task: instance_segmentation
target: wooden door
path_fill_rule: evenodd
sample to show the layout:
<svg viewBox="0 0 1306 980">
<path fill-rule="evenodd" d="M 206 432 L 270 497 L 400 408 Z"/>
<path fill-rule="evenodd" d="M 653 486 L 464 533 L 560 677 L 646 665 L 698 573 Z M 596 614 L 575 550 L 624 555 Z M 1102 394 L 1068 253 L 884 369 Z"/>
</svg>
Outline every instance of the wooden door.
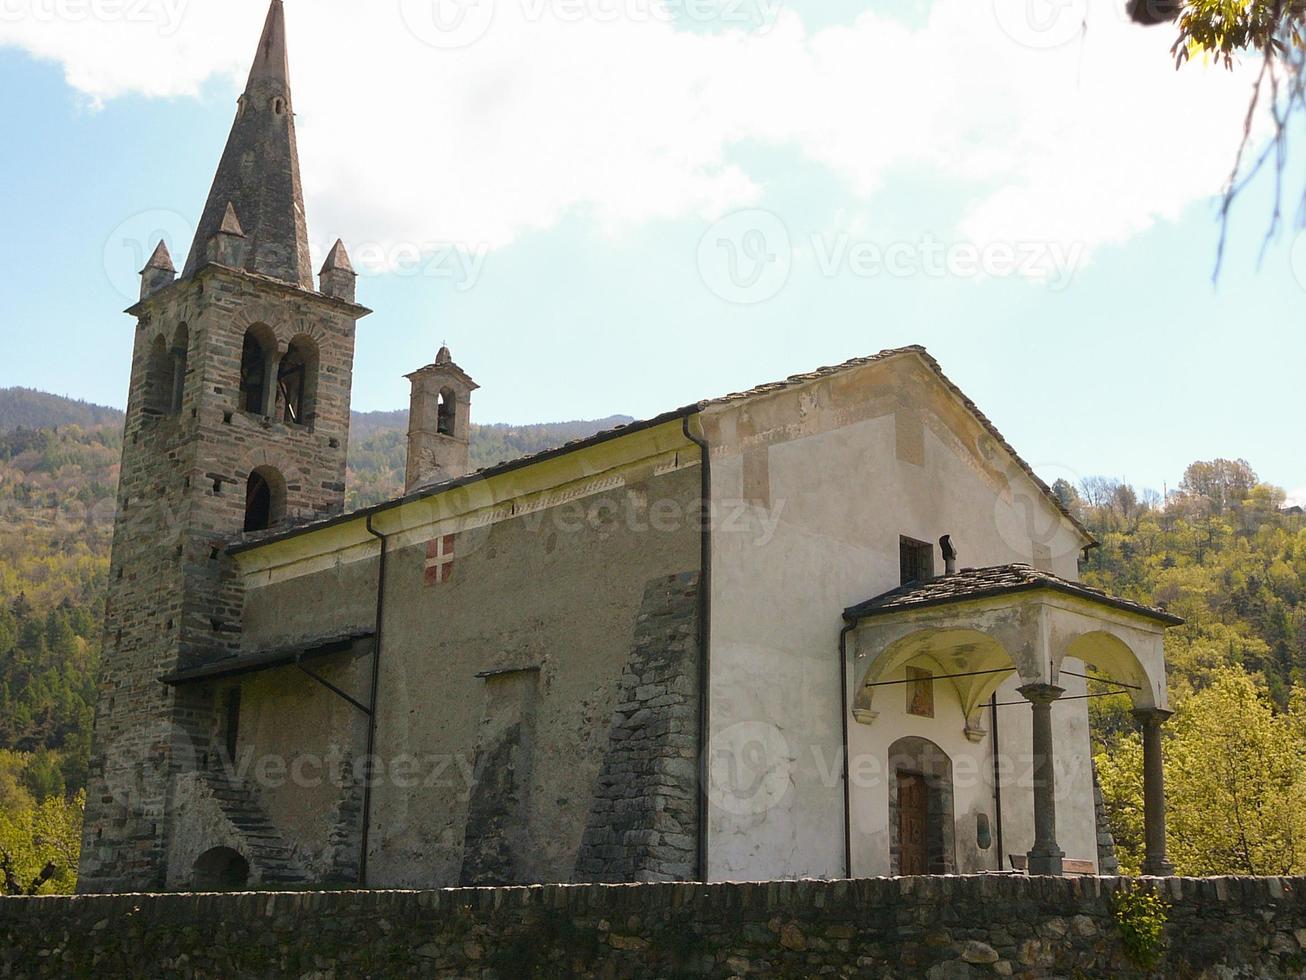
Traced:
<svg viewBox="0 0 1306 980">
<path fill-rule="evenodd" d="M 900 772 L 898 776 L 899 834 L 900 863 L 899 874 L 906 876 L 928 875 L 927 831 L 928 815 L 928 789 L 924 776 Z"/>
</svg>

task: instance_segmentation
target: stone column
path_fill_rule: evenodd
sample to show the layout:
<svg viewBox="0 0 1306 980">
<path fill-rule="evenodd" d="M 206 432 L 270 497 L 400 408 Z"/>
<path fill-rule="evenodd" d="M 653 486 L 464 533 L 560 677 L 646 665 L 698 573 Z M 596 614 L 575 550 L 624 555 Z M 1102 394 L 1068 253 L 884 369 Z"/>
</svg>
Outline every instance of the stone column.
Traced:
<svg viewBox="0 0 1306 980">
<path fill-rule="evenodd" d="M 1031 875 L 1060 876 L 1063 872 L 1064 853 L 1056 842 L 1056 795 L 1054 757 L 1054 740 L 1051 713 L 1052 704 L 1063 695 L 1064 689 L 1051 684 L 1032 684 L 1018 690 L 1031 703 L 1033 712 L 1033 770 L 1035 843 L 1028 855 L 1028 870 Z"/>
<path fill-rule="evenodd" d="M 1168 862 L 1166 840 L 1166 815 L 1162 739 L 1162 726 L 1172 716 L 1172 712 L 1160 709 L 1137 710 L 1134 715 L 1141 728 L 1144 754 L 1144 784 L 1145 858 L 1142 864 L 1142 873 L 1149 876 L 1166 877 L 1174 875 L 1174 867 Z"/>
</svg>

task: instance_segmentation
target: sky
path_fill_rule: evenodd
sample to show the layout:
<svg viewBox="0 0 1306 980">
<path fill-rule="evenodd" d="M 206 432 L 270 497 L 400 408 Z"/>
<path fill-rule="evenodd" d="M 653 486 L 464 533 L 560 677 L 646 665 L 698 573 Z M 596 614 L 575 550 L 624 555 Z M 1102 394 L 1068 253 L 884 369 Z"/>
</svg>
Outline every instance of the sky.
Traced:
<svg viewBox="0 0 1306 980">
<path fill-rule="evenodd" d="M 1238 456 L 1306 504 L 1302 367 L 1306 362 L 1306 239 L 1291 226 L 1260 254 L 1274 187 L 1258 180 L 1237 203 L 1222 276 L 1213 284 L 1219 194 L 1234 159 L 1254 68 L 1173 67 L 1170 28 L 1135 28 L 1109 0 L 285 0 L 309 231 L 317 261 L 342 237 L 360 271 L 359 300 L 376 311 L 359 326 L 354 408 L 391 409 L 407 404 L 405 374 L 430 361 L 443 341 L 478 383 L 473 418 L 518 424 L 626 414 L 638 417 L 898 345 L 922 343 L 1045 478 L 1111 475 L 1151 489 L 1173 488 L 1193 460 Z M 228 131 L 268 0 L 0 0 L 0 332 L 0 386 L 23 385 L 121 407 L 126 397 L 138 271 L 161 236 L 180 267 Z"/>
</svg>

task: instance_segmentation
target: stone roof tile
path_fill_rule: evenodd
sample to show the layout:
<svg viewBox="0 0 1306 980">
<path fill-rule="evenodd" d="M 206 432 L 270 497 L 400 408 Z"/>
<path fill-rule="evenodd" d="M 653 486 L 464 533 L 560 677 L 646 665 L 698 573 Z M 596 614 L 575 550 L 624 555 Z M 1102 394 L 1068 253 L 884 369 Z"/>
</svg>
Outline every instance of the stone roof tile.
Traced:
<svg viewBox="0 0 1306 980">
<path fill-rule="evenodd" d="M 1031 591 L 1048 590 L 1070 595 L 1155 619 L 1170 625 L 1181 625 L 1183 620 L 1159 608 L 1119 597 L 1077 582 L 1073 582 L 1025 564 L 1018 564 L 963 569 L 958 573 L 910 583 L 845 610 L 844 618 L 853 623 L 869 618 L 936 606 Z"/>
</svg>

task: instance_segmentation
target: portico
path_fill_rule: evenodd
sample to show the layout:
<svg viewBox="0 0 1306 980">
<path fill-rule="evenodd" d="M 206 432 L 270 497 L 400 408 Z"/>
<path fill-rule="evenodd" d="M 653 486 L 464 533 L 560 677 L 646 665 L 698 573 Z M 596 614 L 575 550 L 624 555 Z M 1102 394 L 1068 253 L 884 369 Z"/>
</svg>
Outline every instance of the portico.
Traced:
<svg viewBox="0 0 1306 980">
<path fill-rule="evenodd" d="M 1065 856 L 1057 835 L 1057 750 L 1064 740 L 1053 723 L 1053 706 L 1067 695 L 1062 668 L 1067 660 L 1093 668 L 1082 672 L 1067 666 L 1065 679 L 1105 679 L 1130 697 L 1143 734 L 1147 857 L 1145 874 L 1171 875 L 1165 848 L 1165 812 L 1161 727 L 1169 716 L 1164 655 L 1164 632 L 1183 621 L 1162 610 L 1119 598 L 1023 564 L 963 571 L 907 585 L 844 611 L 851 632 L 845 682 L 849 687 L 850 725 L 876 729 L 885 697 L 899 698 L 904 684 L 938 683 L 947 695 L 939 701 L 949 707 L 931 720 L 941 744 L 989 745 L 989 756 L 999 771 L 990 728 L 999 717 L 998 691 L 1015 685 L 1019 700 L 1002 704 L 1013 713 L 1022 699 L 1029 704 L 1029 744 L 1016 767 L 1033 807 L 1033 842 L 1027 856 L 1030 874 L 1061 875 Z M 886 730 L 873 740 L 893 743 L 899 733 Z M 850 818 L 857 805 L 855 789 L 850 794 Z M 959 729 L 966 743 L 956 742 Z"/>
</svg>

